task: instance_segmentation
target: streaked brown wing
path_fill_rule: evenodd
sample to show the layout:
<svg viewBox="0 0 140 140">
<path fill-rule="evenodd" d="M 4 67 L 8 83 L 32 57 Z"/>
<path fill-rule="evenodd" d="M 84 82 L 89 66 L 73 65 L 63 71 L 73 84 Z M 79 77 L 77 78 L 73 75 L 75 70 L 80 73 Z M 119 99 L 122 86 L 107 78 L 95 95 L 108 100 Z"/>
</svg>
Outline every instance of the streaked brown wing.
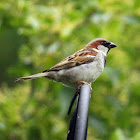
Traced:
<svg viewBox="0 0 140 140">
<path fill-rule="evenodd" d="M 55 65 L 51 68 L 47 70 L 46 70 L 42 72 L 51 71 L 58 71 L 64 69 L 73 68 L 71 67 L 79 66 L 79 65 L 87 63 L 92 62 L 97 54 L 98 53 L 94 51 L 89 49 L 83 49 L 66 58 L 57 64 Z"/>
</svg>

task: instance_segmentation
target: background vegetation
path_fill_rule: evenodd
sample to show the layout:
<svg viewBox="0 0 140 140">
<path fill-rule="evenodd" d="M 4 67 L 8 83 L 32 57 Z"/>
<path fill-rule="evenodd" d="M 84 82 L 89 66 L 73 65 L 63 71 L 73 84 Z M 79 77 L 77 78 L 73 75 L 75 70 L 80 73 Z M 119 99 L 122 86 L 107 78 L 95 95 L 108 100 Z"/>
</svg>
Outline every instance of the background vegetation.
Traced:
<svg viewBox="0 0 140 140">
<path fill-rule="evenodd" d="M 66 139 L 70 116 L 66 116 L 69 103 L 75 90 L 65 87 L 59 83 L 55 83 L 44 78 L 17 83 L 13 83 L 15 79 L 20 76 L 26 76 L 32 74 L 37 73 L 49 68 L 67 56 L 84 47 L 90 41 L 95 38 L 100 37 L 105 38 L 117 44 L 118 47 L 109 52 L 106 68 L 100 77 L 92 84 L 93 88 L 92 97 L 90 103 L 89 117 L 88 140 L 140 140 L 140 52 L 140 0 L 134 0 L 68 0 L 52 0 L 48 1 L 42 0 L 1 0 L 0 3 L 0 140 L 62 140 Z"/>
</svg>

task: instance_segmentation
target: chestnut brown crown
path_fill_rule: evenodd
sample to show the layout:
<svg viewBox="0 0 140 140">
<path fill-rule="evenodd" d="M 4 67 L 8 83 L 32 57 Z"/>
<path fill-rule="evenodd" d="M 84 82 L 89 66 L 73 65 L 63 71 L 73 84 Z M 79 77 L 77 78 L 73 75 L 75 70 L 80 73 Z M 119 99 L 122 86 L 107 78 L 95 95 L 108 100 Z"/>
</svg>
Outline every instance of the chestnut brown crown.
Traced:
<svg viewBox="0 0 140 140">
<path fill-rule="evenodd" d="M 86 45 L 86 48 L 93 48 L 98 49 L 98 46 L 102 45 L 102 46 L 106 47 L 110 50 L 112 48 L 117 47 L 117 45 L 105 39 L 101 38 L 97 38 L 93 40 Z"/>
</svg>

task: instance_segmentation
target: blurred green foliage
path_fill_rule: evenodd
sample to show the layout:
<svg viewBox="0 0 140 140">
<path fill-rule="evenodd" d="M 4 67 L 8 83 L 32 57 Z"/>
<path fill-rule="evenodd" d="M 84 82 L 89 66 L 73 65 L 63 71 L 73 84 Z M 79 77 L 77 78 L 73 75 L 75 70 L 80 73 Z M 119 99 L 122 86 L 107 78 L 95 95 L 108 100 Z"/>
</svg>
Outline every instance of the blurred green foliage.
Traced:
<svg viewBox="0 0 140 140">
<path fill-rule="evenodd" d="M 93 90 L 92 97 L 90 102 L 89 117 L 88 140 L 140 140 L 140 54 L 140 0 L 85 0 L 68 0 L 70 1 L 62 0 L 61 1 L 53 0 L 48 1 L 42 0 L 1 0 L 0 3 L 0 85 L 0 140 L 62 140 L 66 139 L 70 116 L 66 116 L 67 111 L 71 98 L 74 93 L 74 89 L 67 88 L 58 83 L 55 83 L 44 78 L 18 83 L 13 83 L 16 77 L 37 73 L 49 68 L 67 56 L 84 47 L 91 40 L 98 37 L 105 38 L 117 44 L 118 47 L 110 51 L 108 55 L 107 64 L 103 73 L 93 84 Z"/>
</svg>

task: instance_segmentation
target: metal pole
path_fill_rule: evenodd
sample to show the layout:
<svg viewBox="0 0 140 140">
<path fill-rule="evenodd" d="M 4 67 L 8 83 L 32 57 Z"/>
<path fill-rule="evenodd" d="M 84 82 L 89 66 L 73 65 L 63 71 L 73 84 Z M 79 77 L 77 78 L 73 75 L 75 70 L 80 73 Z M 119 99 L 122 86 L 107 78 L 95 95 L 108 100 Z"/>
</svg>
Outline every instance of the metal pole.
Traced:
<svg viewBox="0 0 140 140">
<path fill-rule="evenodd" d="M 81 88 L 81 89 L 78 101 L 77 112 L 76 123 L 74 136 L 74 140 L 86 140 L 87 134 L 88 118 L 88 112 L 90 97 L 90 89 L 89 85 L 83 85 Z"/>
</svg>

